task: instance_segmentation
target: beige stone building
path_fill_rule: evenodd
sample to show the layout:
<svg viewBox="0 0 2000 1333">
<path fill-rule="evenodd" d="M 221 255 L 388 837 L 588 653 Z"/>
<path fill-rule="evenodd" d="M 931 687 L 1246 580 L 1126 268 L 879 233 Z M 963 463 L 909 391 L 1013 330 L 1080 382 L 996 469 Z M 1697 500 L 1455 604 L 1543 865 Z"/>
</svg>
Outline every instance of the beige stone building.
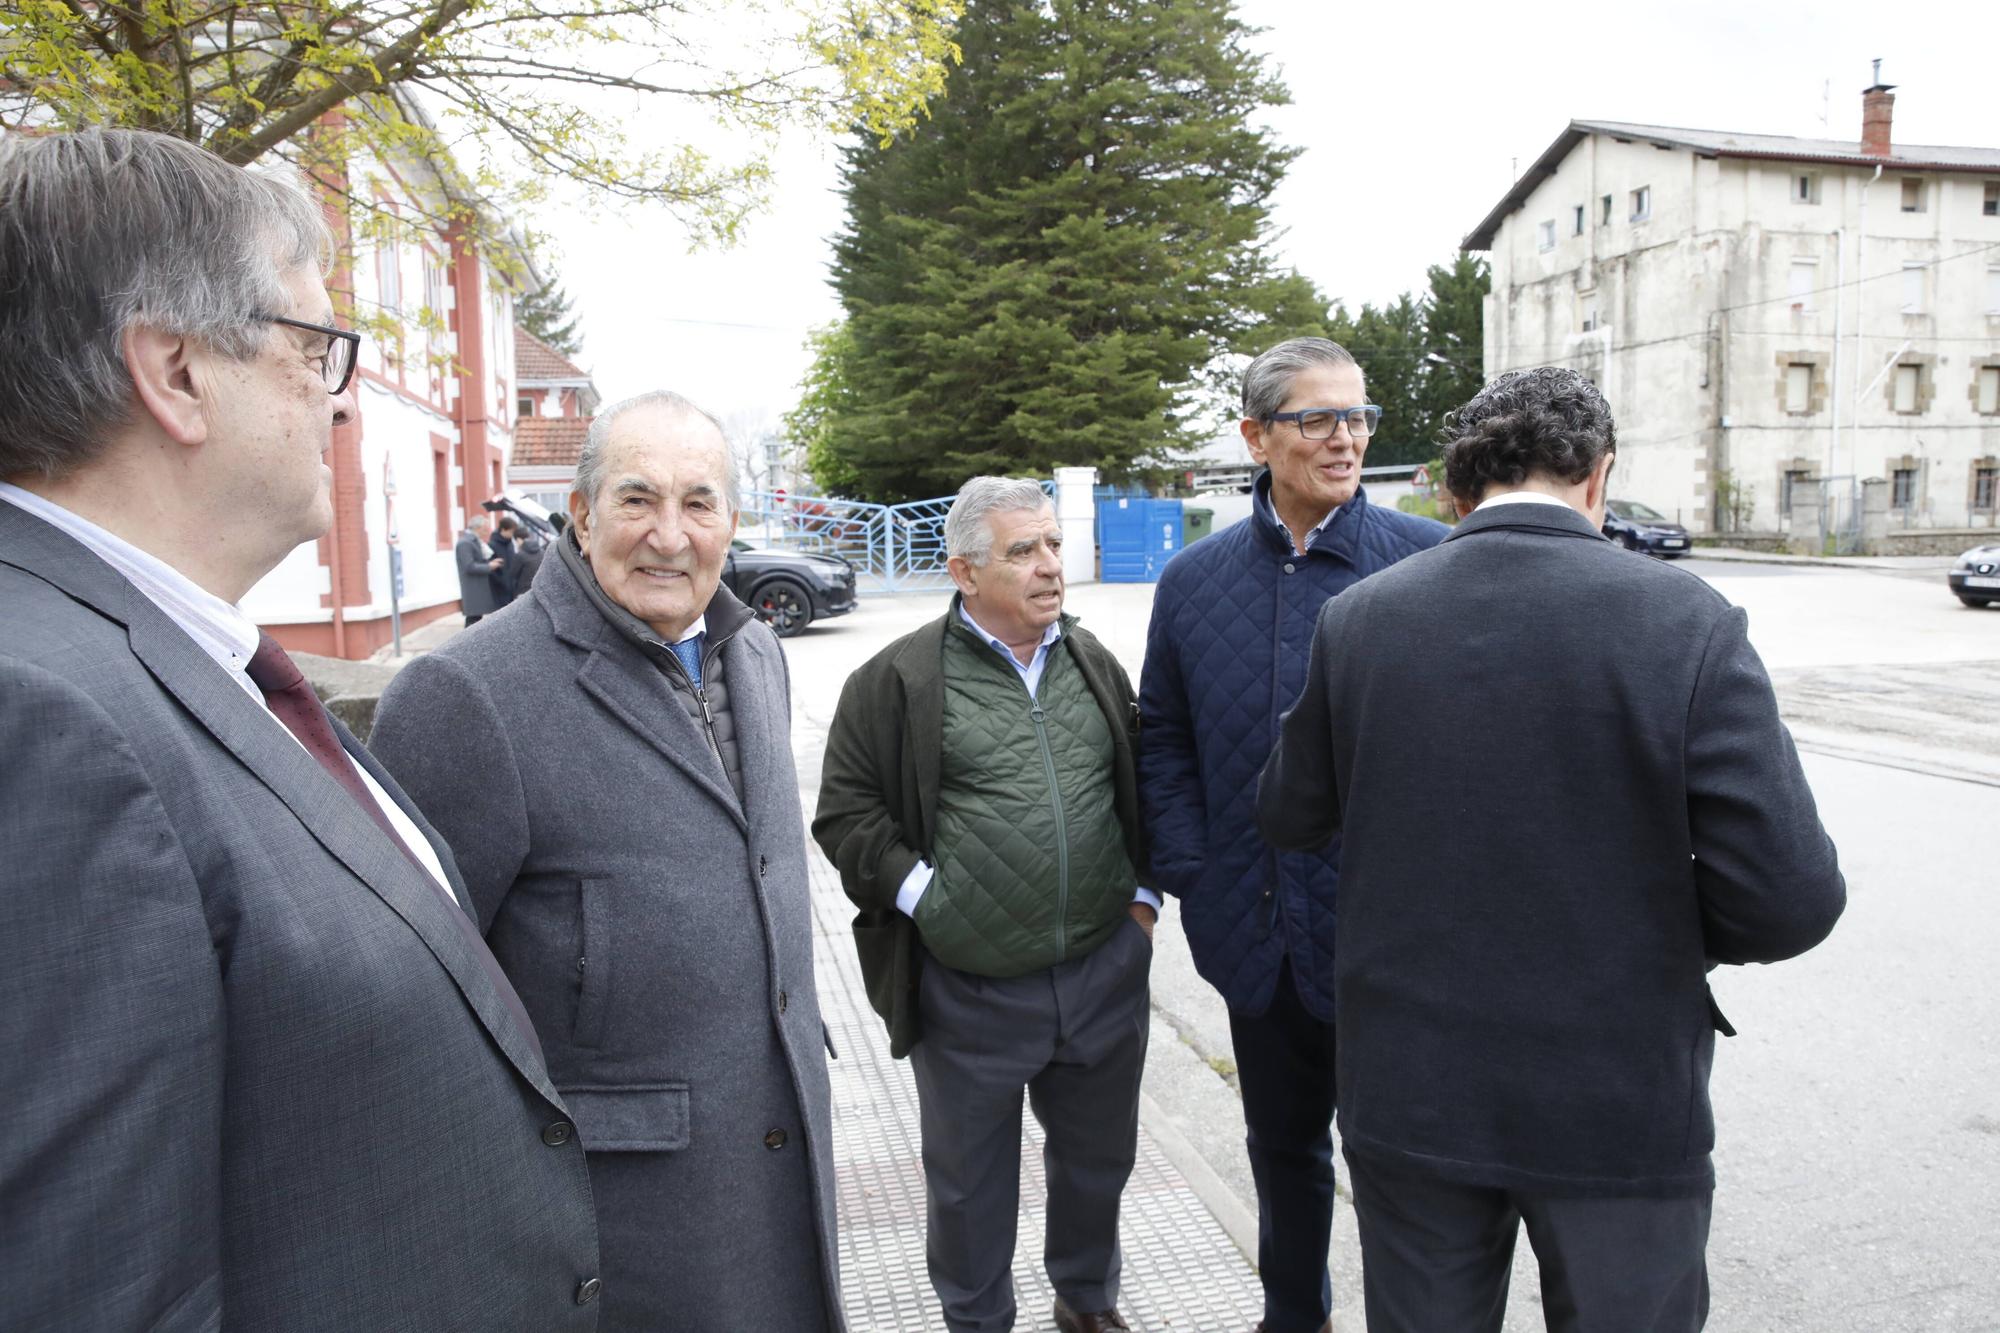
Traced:
<svg viewBox="0 0 2000 1333">
<path fill-rule="evenodd" d="M 1487 373 L 1547 362 L 1579 367 L 1604 389 L 1618 419 L 1621 444 L 1615 493 L 1677 516 L 1696 532 L 1788 533 L 1796 539 L 1858 531 L 1865 492 L 1892 529 L 1992 529 L 2000 490 L 2000 148 L 1953 148 L 1894 144 L 1890 86 L 1865 89 L 1861 140 L 1821 140 L 1599 121 L 1573 121 L 1464 240 L 1465 250 L 1490 252 L 1493 282 L 1484 317 Z"/>
</svg>

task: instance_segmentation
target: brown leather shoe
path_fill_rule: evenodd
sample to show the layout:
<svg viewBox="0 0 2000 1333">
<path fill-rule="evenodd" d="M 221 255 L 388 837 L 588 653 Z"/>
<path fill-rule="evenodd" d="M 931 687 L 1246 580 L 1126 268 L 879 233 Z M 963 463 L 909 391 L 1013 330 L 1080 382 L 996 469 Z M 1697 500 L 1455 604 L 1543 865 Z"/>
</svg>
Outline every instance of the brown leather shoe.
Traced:
<svg viewBox="0 0 2000 1333">
<path fill-rule="evenodd" d="M 1054 1318 L 1060 1333 L 1106 1333 L 1111 1330 L 1131 1330 L 1130 1326 L 1115 1309 L 1093 1312 L 1080 1313 L 1071 1309 L 1061 1297 L 1056 1296 L 1053 1309 Z"/>
</svg>

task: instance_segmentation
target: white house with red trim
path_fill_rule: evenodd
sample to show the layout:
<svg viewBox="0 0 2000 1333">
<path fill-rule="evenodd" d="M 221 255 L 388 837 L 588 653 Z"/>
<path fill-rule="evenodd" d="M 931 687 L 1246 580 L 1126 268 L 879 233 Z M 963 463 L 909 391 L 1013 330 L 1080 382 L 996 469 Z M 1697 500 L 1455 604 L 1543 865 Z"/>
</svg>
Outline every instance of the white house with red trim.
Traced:
<svg viewBox="0 0 2000 1333">
<path fill-rule="evenodd" d="M 564 511 L 588 428 L 601 399 L 591 377 L 566 356 L 518 325 L 514 331 L 516 418 L 510 484 L 554 512 Z"/>
<path fill-rule="evenodd" d="M 331 456 L 335 521 L 325 537 L 294 552 L 244 597 L 243 609 L 287 648 L 356 660 L 391 642 L 392 551 L 400 554 L 402 585 L 396 597 L 405 631 L 458 611 L 460 593 L 452 548 L 470 513 L 506 487 L 516 408 L 512 286 L 536 282 L 531 269 L 520 256 L 502 273 L 456 227 L 377 242 L 345 236 L 330 286 L 343 309 L 376 310 L 403 320 L 399 338 L 365 338 L 356 374 L 357 417 L 335 431 Z M 429 330 L 417 317 L 425 308 L 435 313 L 443 327 Z M 406 202 L 384 196 L 388 208 Z"/>
</svg>

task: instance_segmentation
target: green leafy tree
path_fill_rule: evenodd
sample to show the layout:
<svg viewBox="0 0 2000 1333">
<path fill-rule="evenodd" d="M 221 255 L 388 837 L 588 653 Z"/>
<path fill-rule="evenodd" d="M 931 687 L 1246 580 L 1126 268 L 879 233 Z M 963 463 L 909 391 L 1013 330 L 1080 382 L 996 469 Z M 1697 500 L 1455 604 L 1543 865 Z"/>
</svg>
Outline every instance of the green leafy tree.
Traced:
<svg viewBox="0 0 2000 1333">
<path fill-rule="evenodd" d="M 802 384 L 799 403 L 783 417 L 783 428 L 790 443 L 802 452 L 805 470 L 823 491 L 833 494 L 850 494 L 859 488 L 862 477 L 828 446 L 831 422 L 854 410 L 849 385 L 854 343 L 847 323 L 841 322 L 814 330 L 807 340 L 813 359 Z"/>
<path fill-rule="evenodd" d="M 1366 454 L 1369 467 L 1426 463 L 1436 457 L 1448 413 L 1468 400 L 1483 385 L 1483 300 L 1491 284 L 1485 260 L 1460 253 L 1450 266 L 1433 265 L 1427 269 L 1428 288 L 1420 298 L 1407 292 L 1381 310 L 1365 303 L 1357 317 L 1336 307 L 1328 335 L 1351 351 L 1364 370 L 1370 400 L 1383 406 L 1383 421 Z"/>
<path fill-rule="evenodd" d="M 843 334 L 820 353 L 837 361 L 839 393 L 824 402 L 809 449 L 821 484 L 885 501 L 943 494 L 976 472 L 1041 473 L 1061 464 L 1095 465 L 1110 479 L 1160 474 L 1205 435 L 1216 362 L 1271 337 L 1274 320 L 1323 326 L 1327 306 L 1303 279 L 1273 264 L 1266 201 L 1295 154 L 1252 123 L 1259 109 L 1286 100 L 1224 0 L 969 0 L 957 34 L 964 60 L 928 119 L 891 145 L 870 138 L 849 149 L 845 171 L 848 224 L 837 246 L 834 281 L 847 315 Z"/>
<path fill-rule="evenodd" d="M 552 276 L 549 281 L 517 298 L 514 306 L 515 322 L 549 347 L 571 358 L 581 355 L 584 341 L 577 327 L 580 318 L 573 309 L 573 300 Z"/>
<path fill-rule="evenodd" d="M 696 240 L 727 241 L 768 190 L 770 138 L 785 125 L 855 128 L 880 138 L 911 126 L 940 89 L 955 50 L 949 34 L 962 0 L 667 0 L 334 0 L 315 4 L 169 0 L 15 0 L 0 8 L 0 129 L 104 123 L 162 131 L 197 142 L 240 165 L 275 157 L 295 162 L 327 195 L 347 200 L 351 221 L 362 233 L 461 227 L 495 257 L 513 250 L 505 218 L 528 216 L 554 181 L 576 182 L 593 198 L 662 204 Z M 748 148 L 727 159 L 684 145 L 657 147 L 635 142 L 626 127 L 677 115 L 690 124 L 717 121 Z M 385 210 L 365 173 L 393 171 L 417 198 L 415 210 Z"/>
</svg>

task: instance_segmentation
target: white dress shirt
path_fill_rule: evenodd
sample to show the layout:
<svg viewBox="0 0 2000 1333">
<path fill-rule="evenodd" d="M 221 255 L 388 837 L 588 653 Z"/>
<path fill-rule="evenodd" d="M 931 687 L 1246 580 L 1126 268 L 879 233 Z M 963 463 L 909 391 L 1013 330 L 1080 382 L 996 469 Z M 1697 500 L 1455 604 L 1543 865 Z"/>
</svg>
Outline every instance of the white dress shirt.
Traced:
<svg viewBox="0 0 2000 1333">
<path fill-rule="evenodd" d="M 57 528 L 89 549 L 149 599 L 246 692 L 286 737 L 301 745 L 291 731 L 271 713 L 261 691 L 246 672 L 261 639 L 261 630 L 237 607 L 204 590 L 173 567 L 92 522 L 36 494 L 0 480 L 0 497 Z M 439 885 L 450 895 L 450 883 L 430 842 L 372 776 L 348 756 L 348 762 L 402 841 Z"/>
<path fill-rule="evenodd" d="M 1035 697 L 1050 651 L 1061 635 L 1060 619 L 1048 626 L 1029 663 L 1022 664 L 1008 645 L 979 624 L 960 602 L 959 616 L 970 629 L 1005 658 L 1019 673 L 1029 696 Z M 916 906 L 934 878 L 934 867 L 920 858 L 907 875 L 898 890 L 896 905 L 905 915 L 913 917 Z M 1133 901 L 1146 903 L 1158 912 L 1162 904 L 1159 894 L 1149 888 L 1136 887 Z"/>
<path fill-rule="evenodd" d="M 1516 490 L 1488 496 L 1475 507 L 1474 511 L 1511 503 L 1529 503 L 1553 505 L 1565 508 L 1573 508 L 1567 502 L 1546 493 L 1532 490 Z"/>
</svg>

